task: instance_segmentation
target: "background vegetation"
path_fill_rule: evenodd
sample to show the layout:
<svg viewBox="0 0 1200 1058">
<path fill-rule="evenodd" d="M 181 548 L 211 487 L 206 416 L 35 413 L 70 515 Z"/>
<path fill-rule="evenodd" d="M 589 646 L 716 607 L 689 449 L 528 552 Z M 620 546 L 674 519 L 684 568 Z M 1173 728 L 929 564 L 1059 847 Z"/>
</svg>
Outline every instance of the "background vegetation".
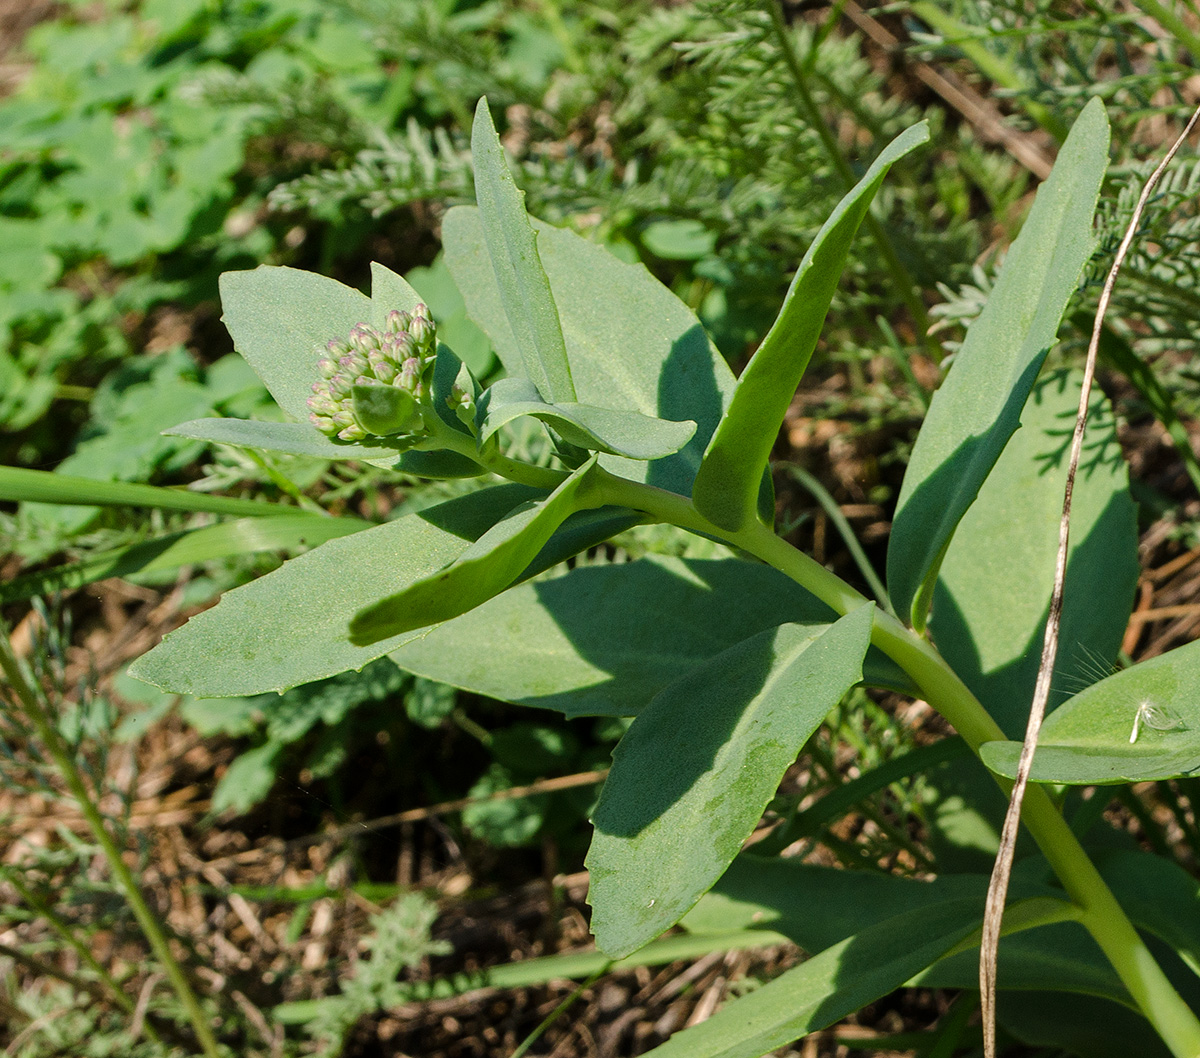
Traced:
<svg viewBox="0 0 1200 1058">
<path fill-rule="evenodd" d="M 210 414 L 255 418 L 278 413 L 219 325 L 216 276 L 264 262 L 310 268 L 363 288 L 372 258 L 407 276 L 480 378 L 499 367 L 438 256 L 440 216 L 474 195 L 467 139 L 476 98 L 487 93 L 533 215 L 574 229 L 651 269 L 697 312 L 736 371 L 761 338 L 806 247 L 833 205 L 888 140 L 920 117 L 930 120 L 934 146 L 896 168 L 855 246 L 811 375 L 776 451 L 779 520 L 808 551 L 865 587 L 879 562 L 908 449 L 926 405 L 1072 120 L 1095 93 L 1114 118 L 1114 162 L 1102 200 L 1102 240 L 1056 358 L 1072 363 L 1140 180 L 1195 104 L 1200 24 L 1183 2 L 910 2 L 868 12 L 854 3 L 453 0 L 75 0 L 56 4 L 0 3 L 6 35 L 0 122 L 0 600 L 16 646 L 44 680 L 56 731 L 143 886 L 230 1054 L 506 1055 L 570 995 L 554 965 L 513 964 L 506 991 L 422 994 L 420 981 L 586 946 L 581 867 L 589 810 L 622 722 L 529 715 L 404 673 L 389 661 L 267 699 L 174 700 L 124 676 L 126 665 L 187 616 L 301 549 L 297 540 L 222 517 L 218 504 L 178 510 L 83 504 L 77 477 L 389 519 L 473 485 L 423 483 L 373 468 L 205 445 L 159 431 Z M 0 715 L 0 1042 L 20 1057 L 187 1054 L 187 1029 L 42 730 L 16 708 Z M 1139 489 L 1144 579 L 1125 653 L 1147 658 L 1195 637 L 1200 473 L 1190 440 L 1200 411 L 1197 162 L 1185 152 L 1154 203 L 1110 317 L 1104 378 Z M 855 691 L 813 741 L 781 792 L 780 814 L 802 805 L 787 834 L 813 862 L 927 873 L 943 854 L 921 780 L 857 793 L 848 779 L 943 734 L 922 704 Z M 782 948 L 636 970 L 592 983 L 528 1053 L 634 1055 L 798 958 Z M 951 992 L 909 991 L 822 1035 L 815 1054 L 862 1046 L 877 1053 L 968 1053 L 974 1042 Z M 1199 842 L 1192 780 L 1135 787 L 1107 809 L 1138 839 L 1196 873 Z M 585 561 L 604 565 L 654 553 L 705 557 L 716 545 L 659 530 L 635 530 Z M 845 519 L 868 544 L 865 555 L 844 544 Z M 1008 1038 L 1010 1053 L 1033 1053 L 1034 1041 Z M 54 471 L 35 488 L 19 470 Z"/>
</svg>

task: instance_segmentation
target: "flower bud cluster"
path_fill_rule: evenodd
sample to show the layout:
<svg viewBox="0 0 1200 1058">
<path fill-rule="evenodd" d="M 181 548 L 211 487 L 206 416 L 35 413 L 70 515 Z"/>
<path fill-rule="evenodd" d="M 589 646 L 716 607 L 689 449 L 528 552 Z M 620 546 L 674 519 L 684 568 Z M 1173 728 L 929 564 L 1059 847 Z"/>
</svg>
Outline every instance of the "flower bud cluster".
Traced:
<svg viewBox="0 0 1200 1058">
<path fill-rule="evenodd" d="M 324 434 L 347 441 L 358 441 L 370 435 L 354 416 L 353 386 L 393 386 L 406 391 L 420 404 L 428 398 L 429 381 L 435 357 L 435 327 L 425 304 L 418 304 L 412 313 L 395 310 L 388 313 L 383 331 L 363 322 L 356 324 L 345 339 L 335 338 L 328 342 L 317 365 L 322 378 L 312 385 L 313 396 L 307 399 L 312 424 Z"/>
</svg>

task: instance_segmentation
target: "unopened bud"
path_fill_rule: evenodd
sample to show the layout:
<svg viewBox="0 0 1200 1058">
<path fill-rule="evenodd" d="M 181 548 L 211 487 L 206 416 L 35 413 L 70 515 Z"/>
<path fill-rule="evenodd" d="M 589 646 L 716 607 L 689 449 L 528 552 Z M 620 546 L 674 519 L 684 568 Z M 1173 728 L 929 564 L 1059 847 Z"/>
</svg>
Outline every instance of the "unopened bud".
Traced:
<svg viewBox="0 0 1200 1058">
<path fill-rule="evenodd" d="M 368 357 L 362 352 L 356 350 L 342 357 L 339 362 L 340 368 L 347 374 L 351 376 L 357 376 L 367 371 L 369 367 Z"/>
<path fill-rule="evenodd" d="M 420 383 L 421 363 L 417 358 L 412 357 L 404 361 L 399 374 L 399 386 L 415 394 Z"/>
<path fill-rule="evenodd" d="M 407 330 L 411 318 L 409 314 L 401 310 L 392 310 L 387 314 L 386 321 L 386 330 L 393 333 L 399 333 Z"/>
</svg>

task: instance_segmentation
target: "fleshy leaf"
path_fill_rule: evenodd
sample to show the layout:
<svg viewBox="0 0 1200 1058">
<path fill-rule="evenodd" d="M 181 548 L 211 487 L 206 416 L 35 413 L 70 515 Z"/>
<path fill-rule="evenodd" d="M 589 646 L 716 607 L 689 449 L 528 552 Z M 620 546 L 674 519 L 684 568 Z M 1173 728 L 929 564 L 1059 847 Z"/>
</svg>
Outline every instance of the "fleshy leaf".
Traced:
<svg viewBox="0 0 1200 1058">
<path fill-rule="evenodd" d="M 362 608 L 349 623 L 351 642 L 362 647 L 459 616 L 505 590 L 526 569 L 570 514 L 590 506 L 584 497 L 586 482 L 595 463 L 594 457 L 577 470 L 546 498 L 521 505 L 501 519 L 450 564 L 409 582 L 404 588 Z"/>
<path fill-rule="evenodd" d="M 696 421 L 697 432 L 679 453 L 651 462 L 634 461 L 602 454 L 599 465 L 624 476 L 688 496 L 706 444 L 731 397 L 735 383 L 731 372 L 692 312 L 641 265 L 629 265 L 572 232 L 530 220 L 538 239 L 538 250 L 557 303 L 578 401 L 598 407 L 638 412 L 653 419 Z M 454 207 L 442 221 L 446 262 L 465 298 L 472 319 L 485 330 L 510 376 L 524 375 L 519 346 L 508 323 L 484 242 L 478 210 L 470 207 Z"/>
<path fill-rule="evenodd" d="M 710 1018 L 679 1033 L 647 1054 L 645 1058 L 757 1058 L 836 1022 L 898 988 L 919 971 L 942 956 L 977 927 L 982 916 L 978 899 L 946 901 L 899 914 L 844 940 L 722 1008 Z"/>
<path fill-rule="evenodd" d="M 1103 104 L 1095 98 L 1082 111 L 1006 260 L 985 309 L 969 330 L 945 380 L 933 398 L 928 415 L 915 444 L 899 498 L 888 551 L 888 591 L 898 613 L 909 616 L 915 628 L 923 629 L 939 566 L 960 521 L 1019 424 L 1020 415 L 1047 352 L 1055 342 L 1059 323 L 1093 248 L 1092 218 L 1108 159 L 1109 125 Z"/>
<path fill-rule="evenodd" d="M 570 717 L 591 715 L 634 716 L 663 688 L 736 643 L 785 622 L 824 627 L 837 619 L 836 613 L 769 566 L 737 559 L 693 560 L 648 556 L 633 563 L 578 567 L 559 577 L 522 584 L 415 639 L 390 655 L 397 665 L 416 674 L 503 701 L 558 710 Z M 916 693 L 901 670 L 876 648 L 869 649 L 863 668 L 866 683 Z"/>
<path fill-rule="evenodd" d="M 543 401 L 527 378 L 511 378 L 498 381 L 483 394 L 479 403 L 478 423 L 481 444 L 504 425 L 522 417 L 531 416 L 551 426 L 562 439 L 583 449 L 618 455 L 637 460 L 659 459 L 677 452 L 685 446 L 697 429 L 694 421 L 669 422 L 632 411 L 609 409 L 571 402 L 550 404 Z"/>
<path fill-rule="evenodd" d="M 370 266 L 371 272 L 371 323 L 378 329 L 382 330 L 386 328 L 388 314 L 395 309 L 411 313 L 419 304 L 423 303 L 419 294 L 406 280 L 385 266 L 373 261 Z"/>
<path fill-rule="evenodd" d="M 755 516 L 760 482 L 789 406 L 815 348 L 854 237 L 891 165 L 930 138 L 927 124 L 923 122 L 906 130 L 885 148 L 855 187 L 843 198 L 820 229 L 797 270 L 778 317 L 738 381 L 732 401 L 710 442 L 694 484 L 693 497 L 697 510 L 715 524 L 735 532 Z"/>
<path fill-rule="evenodd" d="M 1012 738 L 1023 734 L 1034 688 L 1053 583 L 1067 465 L 1067 446 L 1078 408 L 1081 374 L 1072 370 L 1039 381 L 1022 412 L 1022 425 L 1012 437 L 959 525 L 941 567 L 929 627 L 940 652 Z M 1051 708 L 1105 673 L 1095 671 L 1114 662 L 1129 618 L 1138 574 L 1136 513 L 1128 491 L 1128 476 L 1108 401 L 1098 392 L 1092 402 L 1085 452 L 1074 486 L 1070 544 L 1059 657 L 1054 676 Z"/>
<path fill-rule="evenodd" d="M 467 457 L 451 451 L 412 451 L 408 440 L 375 438 L 369 443 L 352 443 L 331 439 L 306 423 L 265 422 L 253 420 L 210 418 L 180 424 L 164 433 L 208 441 L 332 460 L 358 460 L 428 478 L 454 478 L 479 476 L 487 472 L 484 468 Z"/>
<path fill-rule="evenodd" d="M 595 813 L 595 832 L 588 857 L 593 932 L 601 949 L 616 958 L 635 950 L 675 923 L 724 872 L 752 830 L 786 770 L 824 717 L 862 676 L 862 662 L 869 643 L 873 606 L 868 604 L 820 631 L 806 625 L 785 625 L 765 631 L 731 647 L 662 690 L 639 715 L 615 750 L 613 764 Z"/>
<path fill-rule="evenodd" d="M 319 378 L 317 364 L 329 339 L 344 338 L 355 324 L 373 319 L 372 300 L 353 289 L 321 275 L 287 267 L 261 266 L 251 271 L 222 273 L 219 286 L 224 320 L 238 352 L 245 358 L 279 405 L 294 418 L 307 423 L 309 412 L 306 400 L 312 395 L 311 384 Z"/>
<path fill-rule="evenodd" d="M 471 145 L 477 198 L 487 249 L 506 315 L 520 351 L 524 374 L 548 402 L 576 400 L 558 309 L 538 253 L 537 238 L 523 206 L 524 195 L 516 187 L 494 127 L 485 97 L 480 99 L 476 108 Z"/>
<path fill-rule="evenodd" d="M 216 606 L 197 615 L 131 666 L 131 675 L 167 690 L 204 697 L 229 697 L 279 691 L 363 666 L 407 641 L 399 635 L 364 648 L 350 644 L 345 631 L 355 613 L 385 593 L 435 574 L 456 558 L 515 506 L 545 493 L 522 486 L 504 485 L 485 489 L 322 545 L 262 578 L 226 593 Z"/>
<path fill-rule="evenodd" d="M 351 391 L 355 420 L 370 434 L 384 437 L 412 430 L 419 426 L 420 416 L 415 397 L 410 393 L 397 387 L 388 385 L 353 385 Z"/>
<path fill-rule="evenodd" d="M 1183 776 L 1200 770 L 1200 642 L 1194 642 L 1120 671 L 1075 695 L 1046 718 L 1033 760 L 1032 781 L 1085 785 L 1156 780 Z M 1015 742 L 991 742 L 983 745 L 981 755 L 987 766 L 1001 775 L 1014 776 L 1021 745 Z"/>
</svg>

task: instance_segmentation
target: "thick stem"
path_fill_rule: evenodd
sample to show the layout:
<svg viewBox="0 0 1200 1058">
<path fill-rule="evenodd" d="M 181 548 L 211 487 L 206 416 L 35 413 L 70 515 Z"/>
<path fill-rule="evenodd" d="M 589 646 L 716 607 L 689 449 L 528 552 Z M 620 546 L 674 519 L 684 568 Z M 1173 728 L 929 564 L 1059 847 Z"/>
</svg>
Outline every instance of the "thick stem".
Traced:
<svg viewBox="0 0 1200 1058">
<path fill-rule="evenodd" d="M 1105 954 L 1137 1004 L 1177 1058 L 1200 1057 L 1200 1022 L 1171 984 L 1043 787 L 1030 786 L 1022 809 L 1022 819 L 1069 896 L 1083 910 L 1081 920 Z M 607 502 L 645 512 L 653 518 L 724 541 L 769 564 L 842 615 L 870 601 L 846 583 L 757 521 L 735 533 L 724 532 L 698 513 L 689 500 L 676 494 L 605 474 L 598 484 Z M 977 755 L 983 742 L 1005 740 L 1006 736 L 977 699 L 927 640 L 877 607 L 871 642 L 899 664 L 917 684 L 927 702 L 947 719 Z M 993 776 L 1006 793 L 1012 783 L 1001 777 Z"/>
<path fill-rule="evenodd" d="M 171 952 L 167 939 L 156 917 L 150 909 L 105 822 L 93 800 L 65 742 L 53 724 L 38 692 L 26 678 L 6 635 L 0 629 L 0 668 L 79 807 L 142 931 L 163 968 L 186 1014 L 206 1058 L 220 1058 L 218 1047 L 201 1006 L 182 968 Z"/>
</svg>

